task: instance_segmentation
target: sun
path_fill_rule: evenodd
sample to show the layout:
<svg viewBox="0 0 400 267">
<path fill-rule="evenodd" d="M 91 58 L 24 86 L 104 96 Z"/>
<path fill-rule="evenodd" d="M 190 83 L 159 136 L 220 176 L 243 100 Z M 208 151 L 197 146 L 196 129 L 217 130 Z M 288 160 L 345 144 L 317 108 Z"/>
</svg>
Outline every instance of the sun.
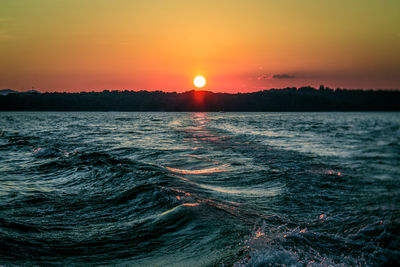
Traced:
<svg viewBox="0 0 400 267">
<path fill-rule="evenodd" d="M 194 84 L 197 88 L 201 88 L 205 86 L 206 82 L 206 79 L 202 76 L 196 76 L 193 82 Z"/>
</svg>

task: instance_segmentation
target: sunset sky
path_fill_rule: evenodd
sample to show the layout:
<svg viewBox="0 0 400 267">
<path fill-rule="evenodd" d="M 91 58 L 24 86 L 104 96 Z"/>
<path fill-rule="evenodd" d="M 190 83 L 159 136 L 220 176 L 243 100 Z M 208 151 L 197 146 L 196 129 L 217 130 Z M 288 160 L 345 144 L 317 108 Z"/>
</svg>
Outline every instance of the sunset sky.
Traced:
<svg viewBox="0 0 400 267">
<path fill-rule="evenodd" d="M 400 0 L 337 0 L 333 1 L 313 0 L 247 0 L 158 1 L 110 0 L 0 0 L 0 87 L 21 90 L 60 91 L 142 90 L 185 91 L 194 89 L 193 80 L 195 76 L 202 75 L 208 80 L 204 89 L 216 92 L 247 92 L 291 86 L 318 86 L 322 84 L 330 87 L 400 89 Z"/>
</svg>

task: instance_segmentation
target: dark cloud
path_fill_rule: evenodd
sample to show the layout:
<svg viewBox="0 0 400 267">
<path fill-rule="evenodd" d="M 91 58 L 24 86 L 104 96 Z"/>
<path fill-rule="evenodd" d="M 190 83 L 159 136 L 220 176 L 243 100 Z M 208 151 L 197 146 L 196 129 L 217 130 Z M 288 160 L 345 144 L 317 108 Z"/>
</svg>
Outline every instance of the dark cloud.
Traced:
<svg viewBox="0 0 400 267">
<path fill-rule="evenodd" d="M 263 74 L 265 75 L 260 75 L 258 78 L 257 76 L 257 80 L 267 80 L 271 79 L 272 76 L 271 75 L 267 75 Z"/>
<path fill-rule="evenodd" d="M 274 74 L 276 75 L 272 75 L 272 79 L 291 79 L 296 78 L 296 76 L 287 74 Z"/>
<path fill-rule="evenodd" d="M 261 75 L 256 79 L 260 80 L 264 80 L 279 79 L 291 79 L 296 78 L 296 76 L 287 74 L 278 74 L 270 75 L 265 74 Z"/>
</svg>

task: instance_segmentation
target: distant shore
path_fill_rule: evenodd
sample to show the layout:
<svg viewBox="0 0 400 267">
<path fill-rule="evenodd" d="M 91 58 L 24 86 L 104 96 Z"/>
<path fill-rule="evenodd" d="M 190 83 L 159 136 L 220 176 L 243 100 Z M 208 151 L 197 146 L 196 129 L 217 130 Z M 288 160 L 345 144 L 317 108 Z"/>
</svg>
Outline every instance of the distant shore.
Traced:
<svg viewBox="0 0 400 267">
<path fill-rule="evenodd" d="M 70 93 L 41 93 L 34 91 L 19 93 L 8 89 L 2 90 L 5 94 L 0 94 L 0 111 L 7 111 L 250 111 L 369 111 L 400 111 L 400 91 L 394 90 L 360 90 L 332 89 L 322 86 L 318 89 L 308 87 L 276 89 L 267 90 L 250 93 L 238 93 L 234 94 L 224 93 L 215 93 L 207 91 L 190 91 L 182 93 L 155 91 L 113 91 Z"/>
</svg>

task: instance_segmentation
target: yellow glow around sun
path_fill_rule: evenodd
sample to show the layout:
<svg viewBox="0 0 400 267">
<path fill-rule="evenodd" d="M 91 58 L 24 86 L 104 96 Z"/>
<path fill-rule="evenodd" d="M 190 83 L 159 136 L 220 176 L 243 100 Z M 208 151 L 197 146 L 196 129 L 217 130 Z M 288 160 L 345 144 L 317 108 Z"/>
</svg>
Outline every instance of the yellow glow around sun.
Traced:
<svg viewBox="0 0 400 267">
<path fill-rule="evenodd" d="M 204 87 L 206 83 L 206 79 L 202 76 L 197 76 L 197 78 L 196 76 L 193 82 L 194 84 L 197 88 L 201 88 Z"/>
</svg>

